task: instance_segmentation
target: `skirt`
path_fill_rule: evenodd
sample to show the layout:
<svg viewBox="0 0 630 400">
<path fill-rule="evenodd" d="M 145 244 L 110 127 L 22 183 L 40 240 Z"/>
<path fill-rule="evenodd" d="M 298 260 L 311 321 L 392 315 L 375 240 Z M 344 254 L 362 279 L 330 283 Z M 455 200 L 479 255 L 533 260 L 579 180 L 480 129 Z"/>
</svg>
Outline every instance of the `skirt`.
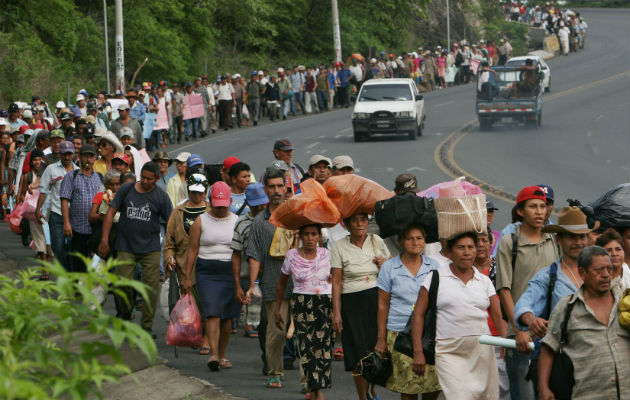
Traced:
<svg viewBox="0 0 630 400">
<path fill-rule="evenodd" d="M 308 388 L 312 391 L 331 387 L 332 344 L 332 304 L 331 295 L 316 295 L 294 294 L 293 320 L 298 341 L 298 346 L 300 357 L 300 362 Z"/>
<path fill-rule="evenodd" d="M 231 261 L 207 260 L 198 258 L 195 266 L 196 283 L 202 308 L 203 319 L 212 317 L 224 319 L 229 319 L 238 317 L 240 312 L 240 306 L 235 297 L 235 292 L 231 269 Z"/>
<path fill-rule="evenodd" d="M 467 336 L 455 338 L 441 339 L 436 340 L 436 368 L 439 381 L 446 399 L 469 400 L 497 400 L 499 396 L 498 368 L 493 346 L 479 344 L 479 336 Z"/>
<path fill-rule="evenodd" d="M 437 66 L 437 71 L 438 77 L 443 78 L 445 77 L 445 66 Z"/>
<path fill-rule="evenodd" d="M 398 332 L 389 330 L 387 332 L 387 344 L 392 356 L 393 368 L 392 373 L 387 382 L 385 387 L 389 390 L 399 393 L 406 394 L 416 394 L 436 392 L 441 390 L 440 384 L 436 373 L 435 366 L 427 364 L 424 376 L 417 375 L 412 369 L 413 359 L 405 355 L 394 350 L 394 345 Z"/>
<path fill-rule="evenodd" d="M 344 365 L 346 371 L 353 371 L 360 360 L 368 354 L 373 351 L 376 344 L 377 334 L 378 289 L 376 287 L 353 293 L 341 294 L 342 339 L 342 343 L 344 354 Z"/>
</svg>

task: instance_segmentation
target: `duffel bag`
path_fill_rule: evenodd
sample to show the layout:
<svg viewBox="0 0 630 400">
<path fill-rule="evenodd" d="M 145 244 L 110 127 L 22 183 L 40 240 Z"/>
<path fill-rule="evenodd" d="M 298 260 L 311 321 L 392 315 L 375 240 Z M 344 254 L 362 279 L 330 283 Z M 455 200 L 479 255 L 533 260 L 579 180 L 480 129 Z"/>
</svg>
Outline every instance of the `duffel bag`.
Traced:
<svg viewBox="0 0 630 400">
<path fill-rule="evenodd" d="M 481 233 L 487 231 L 487 219 L 486 198 L 484 194 L 467 196 L 449 197 L 435 199 L 435 208 L 437 213 L 438 223 L 438 231 L 439 239 L 450 239 L 464 232 L 471 232 Z"/>
<path fill-rule="evenodd" d="M 419 223 L 425 230 L 426 234 L 425 243 L 432 243 L 438 241 L 438 220 L 433 199 L 423 197 L 419 197 L 414 193 L 404 193 L 406 194 L 397 195 L 389 199 L 378 201 L 375 206 L 375 215 L 376 221 L 380 229 L 380 236 L 384 238 L 399 234 L 403 231 L 405 227 L 411 223 Z"/>
</svg>

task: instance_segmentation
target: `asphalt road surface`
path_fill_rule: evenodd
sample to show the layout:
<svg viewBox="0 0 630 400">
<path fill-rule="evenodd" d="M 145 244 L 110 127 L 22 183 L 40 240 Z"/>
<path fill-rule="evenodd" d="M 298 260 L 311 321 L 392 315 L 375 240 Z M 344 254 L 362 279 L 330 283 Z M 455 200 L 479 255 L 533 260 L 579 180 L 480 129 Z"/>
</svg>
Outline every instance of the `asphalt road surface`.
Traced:
<svg viewBox="0 0 630 400">
<path fill-rule="evenodd" d="M 353 158 L 358 173 L 392 189 L 395 175 L 405 172 L 416 173 L 422 188 L 452 178 L 455 173 L 443 170 L 443 163 L 435 153 L 449 138 L 456 139 L 448 158 L 463 171 L 485 183 L 496 195 L 495 202 L 499 208 L 493 227 L 500 228 L 509 222 L 512 203 L 504 201 L 525 185 L 546 183 L 554 187 L 557 207 L 566 205 L 566 198 L 576 198 L 584 202 L 592 201 L 609 187 L 630 180 L 630 149 L 629 10 L 592 9 L 581 11 L 589 25 L 586 48 L 578 53 L 548 61 L 552 74 L 551 92 L 544 96 L 542 128 L 536 129 L 514 126 L 493 127 L 489 132 L 480 132 L 474 111 L 474 85 L 459 87 L 425 94 L 427 119 L 424 134 L 416 141 L 389 138 L 368 142 L 355 143 L 352 137 L 351 108 L 309 117 L 270 123 L 217 135 L 205 140 L 182 145 L 171 153 L 185 150 L 202 155 L 207 162 L 221 162 L 227 155 L 235 155 L 251 165 L 257 177 L 273 159 L 272 144 L 275 139 L 289 138 L 295 146 L 294 160 L 305 166 L 312 154 L 323 154 L 330 157 L 346 153 Z M 163 336 L 159 337 L 160 355 L 168 359 L 170 365 L 185 374 L 207 380 L 233 394 L 250 399 L 301 399 L 298 370 L 287 371 L 282 390 L 265 389 L 257 340 L 244 338 L 240 333 L 232 335 L 227 354 L 234 365 L 234 369 L 211 373 L 205 366 L 207 358 L 187 349 L 180 349 L 179 358 L 174 357 L 173 349 L 165 347 Z M 356 399 L 351 375 L 343 371 L 342 361 L 333 364 L 333 389 L 325 391 L 328 399 Z M 400 396 L 380 388 L 381 399 L 396 399 Z M 156 330 L 165 332 L 165 325 L 158 316 Z"/>
</svg>

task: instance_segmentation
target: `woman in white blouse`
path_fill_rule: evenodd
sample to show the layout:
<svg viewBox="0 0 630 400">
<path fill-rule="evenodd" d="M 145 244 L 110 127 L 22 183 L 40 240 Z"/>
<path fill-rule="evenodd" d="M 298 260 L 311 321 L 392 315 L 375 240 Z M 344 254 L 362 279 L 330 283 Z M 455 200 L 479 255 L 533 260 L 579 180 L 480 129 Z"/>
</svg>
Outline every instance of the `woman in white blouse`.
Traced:
<svg viewBox="0 0 630 400">
<path fill-rule="evenodd" d="M 476 255 L 477 235 L 473 232 L 466 232 L 447 241 L 447 251 L 452 263 L 447 267 L 438 268 L 439 280 L 436 305 L 437 309 L 435 358 L 435 365 L 439 381 L 446 399 L 498 399 L 499 393 L 498 371 L 493 347 L 479 344 L 479 336 L 490 334 L 487 321 L 488 308 L 495 326 L 501 327 L 500 334 L 505 337 L 505 325 L 501 323 L 501 311 L 494 287 L 490 279 L 478 271 L 473 265 Z M 426 362 L 422 347 L 422 335 L 424 319 L 427 309 L 432 273 L 425 280 L 423 286 L 420 290 L 414 311 L 412 326 L 414 351 L 413 370 L 420 375 L 425 374 Z"/>
</svg>

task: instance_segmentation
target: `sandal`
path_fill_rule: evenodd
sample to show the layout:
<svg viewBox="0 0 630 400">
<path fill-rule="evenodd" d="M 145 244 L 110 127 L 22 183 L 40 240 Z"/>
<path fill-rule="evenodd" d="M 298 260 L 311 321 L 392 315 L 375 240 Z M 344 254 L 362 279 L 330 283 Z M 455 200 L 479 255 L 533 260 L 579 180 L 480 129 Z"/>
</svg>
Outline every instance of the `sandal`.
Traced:
<svg viewBox="0 0 630 400">
<path fill-rule="evenodd" d="M 342 347 L 339 347 L 335 349 L 333 353 L 333 359 L 337 361 L 340 361 L 344 359 L 344 353 Z"/>
<path fill-rule="evenodd" d="M 280 377 L 270 377 L 267 382 L 267 383 L 266 387 L 269 388 L 278 388 L 276 389 L 282 388 L 282 383 Z"/>
<path fill-rule="evenodd" d="M 255 330 L 250 330 L 252 331 L 247 331 L 244 336 L 250 338 L 257 338 L 258 336 L 258 332 Z"/>
<path fill-rule="evenodd" d="M 199 355 L 210 355 L 211 351 L 211 348 L 209 347 L 201 347 L 199 350 Z"/>
<path fill-rule="evenodd" d="M 224 358 L 220 360 L 219 367 L 222 369 L 228 369 L 232 368 L 232 363 L 227 359 Z"/>
<path fill-rule="evenodd" d="M 46 272 L 42 272 L 42 273 L 39 279 L 41 281 L 48 281 L 50 278 L 48 273 Z"/>
<path fill-rule="evenodd" d="M 219 371 L 220 365 L 220 363 L 218 359 L 210 359 L 207 364 L 208 368 L 212 371 Z"/>
</svg>

